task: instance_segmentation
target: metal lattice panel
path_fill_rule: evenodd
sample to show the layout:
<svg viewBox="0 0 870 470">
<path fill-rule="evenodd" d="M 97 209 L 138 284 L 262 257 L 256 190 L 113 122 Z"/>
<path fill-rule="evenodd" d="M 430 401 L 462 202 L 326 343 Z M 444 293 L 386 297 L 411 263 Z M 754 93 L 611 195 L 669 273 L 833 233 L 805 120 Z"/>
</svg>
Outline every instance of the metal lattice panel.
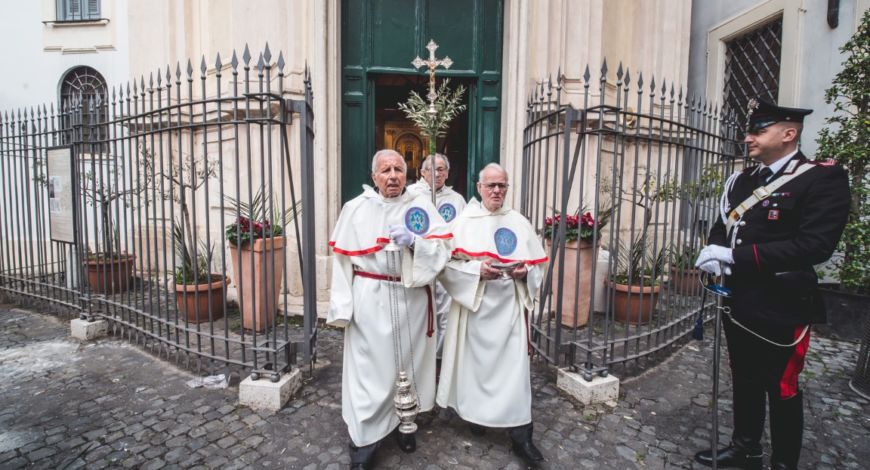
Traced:
<svg viewBox="0 0 870 470">
<path fill-rule="evenodd" d="M 780 17 L 748 33 L 727 42 L 726 47 L 724 98 L 725 111 L 734 113 L 735 120 L 739 123 L 745 123 L 747 119 L 747 108 L 749 100 L 755 96 L 777 103 L 780 78 L 782 25 L 782 18 Z"/>
</svg>

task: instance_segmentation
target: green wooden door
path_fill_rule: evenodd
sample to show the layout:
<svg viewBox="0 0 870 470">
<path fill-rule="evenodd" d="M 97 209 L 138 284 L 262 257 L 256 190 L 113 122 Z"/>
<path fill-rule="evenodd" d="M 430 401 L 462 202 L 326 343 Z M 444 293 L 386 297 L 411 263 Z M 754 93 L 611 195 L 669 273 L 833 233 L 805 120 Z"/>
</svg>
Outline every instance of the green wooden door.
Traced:
<svg viewBox="0 0 870 470">
<path fill-rule="evenodd" d="M 426 43 L 433 38 L 440 46 L 436 53 L 437 57 L 450 56 L 454 63 L 449 71 L 440 70 L 437 77 L 461 77 L 470 79 L 469 104 L 468 182 L 476 181 L 477 173 L 484 164 L 499 161 L 501 77 L 503 21 L 503 0 L 343 0 L 341 13 L 342 37 L 342 202 L 346 201 L 359 194 L 361 184 L 370 183 L 370 160 L 374 152 L 374 97 L 372 75 L 377 74 L 421 74 L 409 64 L 415 56 L 427 57 Z"/>
</svg>

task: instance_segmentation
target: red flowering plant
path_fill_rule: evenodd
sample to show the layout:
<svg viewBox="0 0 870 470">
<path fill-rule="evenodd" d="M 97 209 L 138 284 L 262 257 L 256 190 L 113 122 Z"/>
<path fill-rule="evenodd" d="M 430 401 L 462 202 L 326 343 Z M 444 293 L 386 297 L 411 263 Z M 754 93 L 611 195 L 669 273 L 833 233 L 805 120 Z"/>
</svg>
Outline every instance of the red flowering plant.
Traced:
<svg viewBox="0 0 870 470">
<path fill-rule="evenodd" d="M 273 195 L 271 198 L 263 197 L 262 191 L 258 191 L 254 196 L 250 204 L 244 203 L 230 197 L 225 197 L 227 205 L 227 211 L 237 216 L 234 222 L 225 227 L 225 234 L 229 242 L 234 246 L 242 246 L 257 239 L 279 237 L 284 236 L 284 227 L 295 218 L 301 207 L 301 201 L 294 206 L 282 212 L 278 205 L 277 197 Z"/>
<path fill-rule="evenodd" d="M 235 246 L 243 245 L 257 239 L 277 237 L 283 235 L 283 228 L 279 225 L 272 225 L 268 219 L 260 221 L 256 221 L 244 216 L 239 216 L 235 222 L 227 226 L 225 231 L 228 241 Z"/>
<path fill-rule="evenodd" d="M 597 236 L 600 236 L 600 231 L 607 223 L 612 210 L 610 209 L 599 211 L 599 216 L 597 220 L 593 217 L 592 212 L 581 209 L 572 215 L 567 215 L 565 219 L 566 235 L 566 241 L 569 242 L 579 240 L 590 242 Z M 552 239 L 554 234 L 558 229 L 561 219 L 561 214 L 557 213 L 552 217 L 546 217 L 543 229 L 543 235 L 545 239 Z"/>
</svg>

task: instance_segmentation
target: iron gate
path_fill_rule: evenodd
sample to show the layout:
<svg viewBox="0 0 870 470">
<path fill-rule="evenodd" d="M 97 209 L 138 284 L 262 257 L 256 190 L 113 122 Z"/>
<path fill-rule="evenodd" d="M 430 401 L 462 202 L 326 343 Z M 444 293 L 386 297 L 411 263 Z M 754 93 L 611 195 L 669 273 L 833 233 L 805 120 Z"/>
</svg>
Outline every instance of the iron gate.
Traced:
<svg viewBox="0 0 870 470">
<path fill-rule="evenodd" d="M 624 71 L 621 64 L 613 77 L 604 62 L 598 79 L 592 79 L 588 66 L 582 79 L 570 80 L 559 74 L 555 83 L 550 80 L 540 83 L 528 102 L 523 152 L 520 208 L 546 242 L 550 260 L 539 305 L 531 321 L 536 352 L 553 364 L 573 366 L 589 380 L 596 374 L 606 374 L 615 365 L 642 366 L 641 361 L 688 336 L 697 322 L 711 317 L 711 300 L 702 308 L 699 274 L 692 265 L 718 210 L 716 203 L 725 178 L 746 163 L 742 144 L 735 140 L 737 126 L 734 119 L 703 99 L 688 96 L 676 85 Z"/>
<path fill-rule="evenodd" d="M 209 65 L 204 56 L 196 70 L 190 61 L 143 76 L 101 94 L 75 97 L 63 103 L 4 113 L 0 125 L 0 209 L 2 213 L 0 256 L 0 291 L 19 300 L 41 301 L 88 318 L 108 319 L 111 332 L 199 370 L 242 369 L 277 380 L 280 374 L 296 364 L 298 351 L 306 363 L 315 360 L 317 333 L 315 291 L 312 92 L 308 70 L 287 73 L 282 53 L 275 60 L 268 46 L 255 58 L 246 46 L 240 58 L 234 51 L 228 62 L 219 56 Z M 302 313 L 302 326 L 289 313 Z"/>
</svg>

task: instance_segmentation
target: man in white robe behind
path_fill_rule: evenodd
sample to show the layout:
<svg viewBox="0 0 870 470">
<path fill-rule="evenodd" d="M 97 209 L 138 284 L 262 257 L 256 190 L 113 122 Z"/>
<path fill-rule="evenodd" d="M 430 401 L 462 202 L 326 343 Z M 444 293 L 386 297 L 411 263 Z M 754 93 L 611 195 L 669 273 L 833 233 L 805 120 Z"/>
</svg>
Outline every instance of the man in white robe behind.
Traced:
<svg viewBox="0 0 870 470">
<path fill-rule="evenodd" d="M 453 256 L 439 279 L 453 300 L 445 336 L 441 374 L 437 395 L 438 406 L 453 408 L 462 419 L 472 424 L 472 433 L 481 434 L 485 427 L 508 428 L 514 451 L 528 463 L 534 465 L 542 461 L 543 457 L 532 441 L 530 362 L 528 312 L 533 311 L 535 299 L 542 281 L 547 258 L 540 241 L 527 218 L 503 204 L 509 183 L 506 172 L 497 164 L 489 164 L 481 171 L 477 188 L 482 197 L 482 204 L 472 199 L 453 225 L 454 245 Z"/>
<path fill-rule="evenodd" d="M 421 413 L 434 407 L 435 381 L 435 360 L 434 313 L 428 286 L 444 266 L 449 257 L 447 242 L 451 235 L 436 209 L 425 197 L 404 191 L 406 166 L 402 156 L 390 149 L 376 152 L 372 162 L 372 178 L 378 190 L 365 186 L 362 194 L 344 205 L 330 242 L 334 254 L 329 309 L 326 324 L 345 328 L 342 379 L 342 414 L 350 436 L 351 469 L 371 468 L 371 461 L 380 441 L 396 429 L 399 423 L 393 403 L 397 374 L 394 353 L 392 318 L 389 299 L 391 287 L 396 287 L 395 271 L 391 273 L 384 247 L 391 239 L 402 247 L 399 316 L 401 325 L 404 368 L 417 392 Z M 396 433 L 399 446 L 404 452 L 413 452 L 417 446 L 414 435 Z"/>
<path fill-rule="evenodd" d="M 464 209 L 467 201 L 461 195 L 445 184 L 449 176 L 450 164 L 448 158 L 444 155 L 436 153 L 435 158 L 434 186 L 436 190 L 436 206 L 443 220 L 450 226 Z M 442 353 L 444 332 L 446 328 L 448 314 L 451 303 L 451 298 L 437 280 L 435 286 L 435 297 L 437 328 L 437 338 L 436 355 L 440 360 Z M 431 188 L 433 184 L 433 176 L 432 167 L 433 155 L 428 155 L 421 164 L 420 173 L 424 177 L 408 187 L 409 192 L 422 194 L 431 201 Z"/>
</svg>

